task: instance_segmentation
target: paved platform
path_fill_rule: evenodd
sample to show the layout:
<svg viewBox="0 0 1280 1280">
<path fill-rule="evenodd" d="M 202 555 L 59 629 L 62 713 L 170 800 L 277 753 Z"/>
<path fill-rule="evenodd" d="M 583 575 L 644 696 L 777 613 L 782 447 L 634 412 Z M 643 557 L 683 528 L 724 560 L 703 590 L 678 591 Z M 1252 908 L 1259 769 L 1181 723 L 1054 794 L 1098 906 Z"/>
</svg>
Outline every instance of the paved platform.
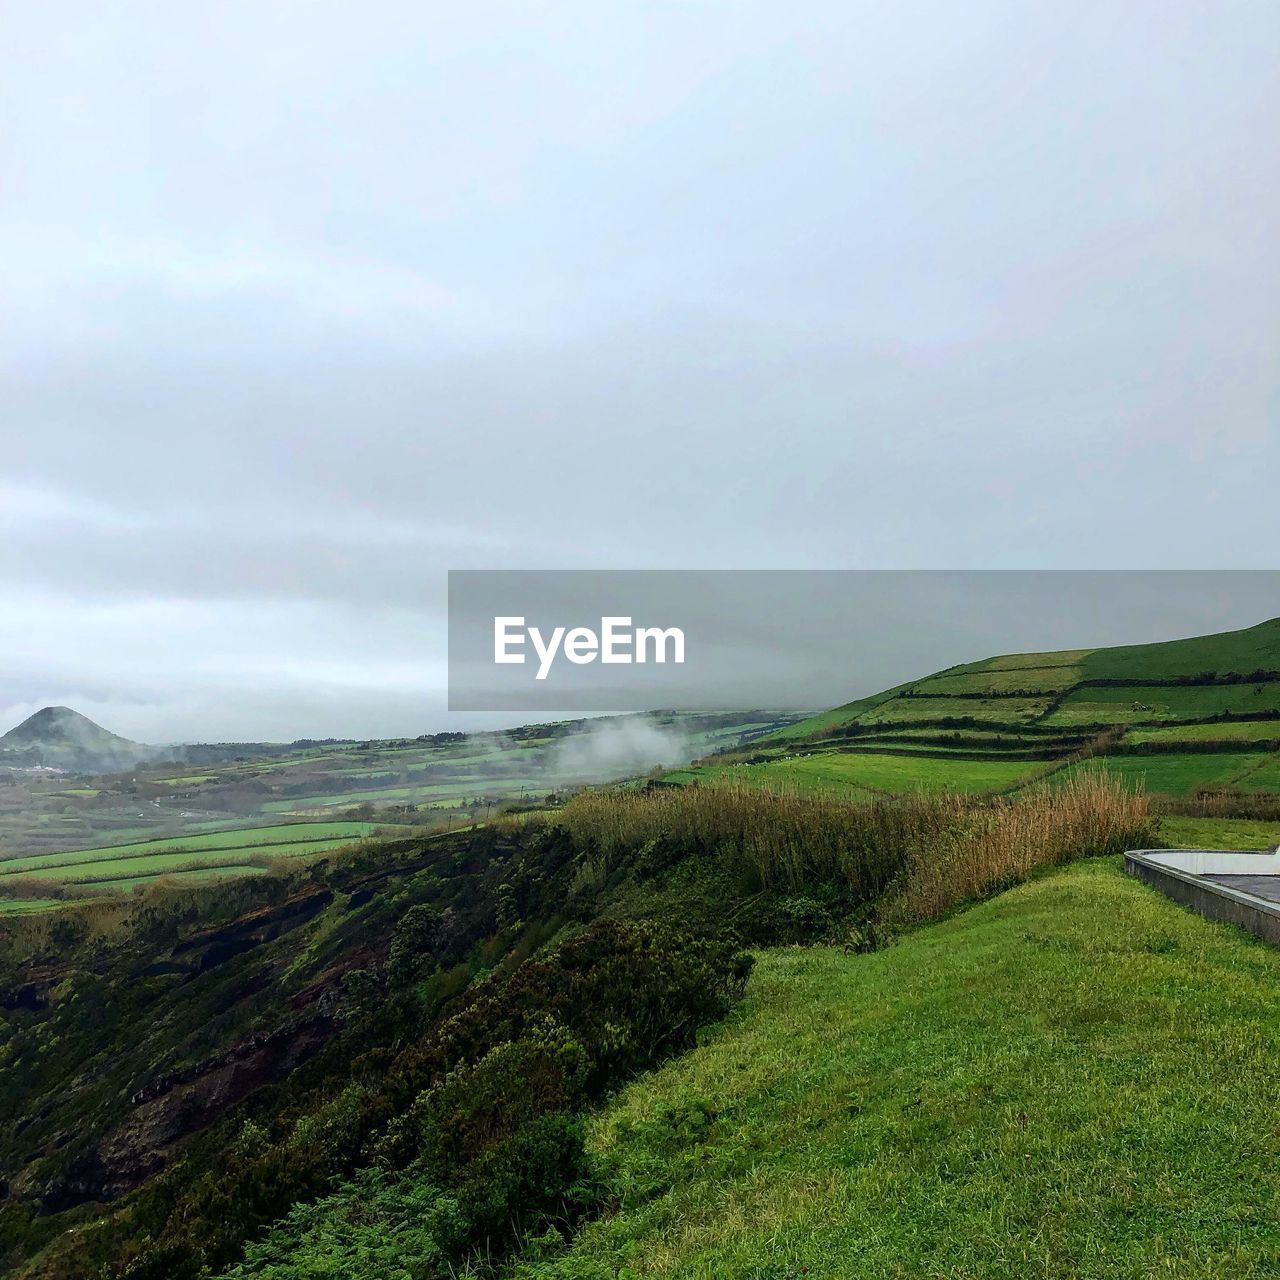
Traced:
<svg viewBox="0 0 1280 1280">
<path fill-rule="evenodd" d="M 1280 904 L 1280 875 L 1221 875 L 1209 874 L 1202 877 L 1208 881 Z"/>
</svg>

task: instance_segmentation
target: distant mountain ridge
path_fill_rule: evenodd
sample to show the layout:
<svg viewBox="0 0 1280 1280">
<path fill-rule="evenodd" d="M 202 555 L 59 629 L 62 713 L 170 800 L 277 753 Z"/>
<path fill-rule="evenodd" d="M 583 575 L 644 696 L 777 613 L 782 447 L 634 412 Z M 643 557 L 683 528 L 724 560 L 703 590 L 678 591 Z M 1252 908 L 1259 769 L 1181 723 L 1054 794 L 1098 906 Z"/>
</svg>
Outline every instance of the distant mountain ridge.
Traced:
<svg viewBox="0 0 1280 1280">
<path fill-rule="evenodd" d="M 0 737 L 0 767 L 22 768 L 45 767 L 80 773 L 104 773 L 124 770 L 164 757 L 164 749 L 137 743 L 112 733 L 72 708 L 61 706 L 50 706 L 41 709 Z"/>
</svg>

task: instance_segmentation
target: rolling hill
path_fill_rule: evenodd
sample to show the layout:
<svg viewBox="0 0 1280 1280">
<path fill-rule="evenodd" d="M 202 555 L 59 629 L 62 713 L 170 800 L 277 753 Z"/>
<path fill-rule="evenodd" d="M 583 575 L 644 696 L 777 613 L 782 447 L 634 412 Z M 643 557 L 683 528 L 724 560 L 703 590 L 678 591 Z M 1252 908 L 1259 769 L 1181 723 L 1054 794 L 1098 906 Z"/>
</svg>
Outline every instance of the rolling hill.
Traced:
<svg viewBox="0 0 1280 1280">
<path fill-rule="evenodd" d="M 1277 952 L 1185 912 L 1100 859 L 1056 873 L 924 930 L 872 956 L 851 956 L 836 948 L 785 948 L 760 956 L 745 1005 L 693 1052 L 630 1085 L 592 1119 L 589 1144 L 607 1173 L 606 1193 L 616 1210 L 585 1228 L 565 1255 L 544 1260 L 534 1250 L 511 1274 L 519 1280 L 575 1280 L 582 1277 L 819 1277 L 844 1280 L 936 1276 L 983 1280 L 1131 1280 L 1158 1275 L 1221 1280 L 1276 1274 L 1280 1246 L 1272 1058 Z"/>
<path fill-rule="evenodd" d="M 0 738 L 0 767 L 21 768 L 42 767 L 77 773 L 94 773 L 124 770 L 157 758 L 161 753 L 160 749 L 137 743 L 112 733 L 71 708 L 63 706 L 43 707 Z"/>
<path fill-rule="evenodd" d="M 305 1280 L 318 1275 L 544 1280 L 631 1275 L 904 1275 L 1109 1277 L 1273 1275 L 1280 1248 L 1273 1217 L 1275 1146 L 1266 1127 L 1276 1040 L 1276 953 L 1186 912 L 1120 872 L 1115 854 L 1166 839 L 1224 843 L 1229 824 L 1191 812 L 1176 832 L 1146 799 L 1112 779 L 1074 776 L 1087 765 L 1198 788 L 1264 778 L 1275 763 L 1272 667 L 1234 668 L 1275 637 L 1274 623 L 1196 650 L 1230 655 L 1216 668 L 1168 651 L 1098 667 L 1098 652 L 1004 657 L 948 670 L 813 721 L 799 740 L 775 733 L 685 773 L 744 777 L 761 787 L 612 786 L 457 831 L 408 831 L 329 860 L 307 846 L 349 836 L 337 826 L 212 832 L 200 843 L 144 842 L 24 858 L 17 872 L 140 881 L 181 855 L 231 871 L 271 852 L 273 873 L 150 887 L 8 916 L 0 933 L 0 1090 L 12 1103 L 0 1129 L 0 1269 L 28 1280 Z M 1129 722 L 1054 719 L 1078 695 L 1143 713 Z M 1271 844 L 1276 827 L 1237 821 L 1228 836 L 1245 847 Z M 1011 804 L 915 791 L 1022 792 Z M 1027 673 L 1072 667 L 1051 691 Z M 1190 716 L 1177 695 L 1208 703 Z M 1240 712 L 1227 695 L 1261 699 Z"/>
<path fill-rule="evenodd" d="M 1001 655 L 955 666 L 805 719 L 755 743 L 749 753 L 707 758 L 701 768 L 669 775 L 677 783 L 725 773 L 761 785 L 869 794 L 913 789 L 1006 792 L 1079 767 L 1088 757 L 1158 793 L 1181 797 L 1206 793 L 1269 796 L 1280 792 L 1280 617 L 1243 630 L 1144 645 Z"/>
<path fill-rule="evenodd" d="M 543 801 L 548 794 L 692 759 L 716 748 L 744 743 L 795 718 L 759 711 L 702 714 L 656 713 L 521 726 L 505 731 L 436 734 L 411 739 L 198 745 L 165 749 L 186 761 L 130 765 L 123 773 L 74 778 L 41 770 L 4 769 L 5 762 L 47 760 L 126 759 L 147 749 L 117 738 L 66 708 L 50 708 L 7 735 L 19 744 L 0 756 L 0 913 L 56 908 L 62 899 L 134 892 L 161 881 L 186 885 L 217 877 L 257 874 L 278 858 L 330 852 L 374 831 L 412 825 L 423 833 L 481 820 L 505 804 Z"/>
</svg>

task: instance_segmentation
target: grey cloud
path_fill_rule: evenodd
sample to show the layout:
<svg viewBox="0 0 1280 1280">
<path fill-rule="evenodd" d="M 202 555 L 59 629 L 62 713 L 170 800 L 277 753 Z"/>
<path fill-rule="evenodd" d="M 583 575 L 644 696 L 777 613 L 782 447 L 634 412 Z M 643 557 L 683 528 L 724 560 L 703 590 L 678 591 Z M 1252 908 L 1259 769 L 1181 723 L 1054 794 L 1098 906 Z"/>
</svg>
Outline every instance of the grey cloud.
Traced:
<svg viewBox="0 0 1280 1280">
<path fill-rule="evenodd" d="M 0 13 L 0 166 L 0 584 L 14 619 L 43 623 L 49 598 L 81 648 L 62 656 L 88 689 L 198 687 L 212 637 L 169 628 L 146 677 L 104 656 L 94 632 L 103 600 L 144 619 L 150 606 L 205 601 L 237 628 L 276 604 L 335 636 L 359 613 L 363 648 L 329 643 L 352 691 L 338 718 L 373 732 L 358 691 L 413 616 L 424 656 L 443 658 L 440 606 L 447 567 L 1268 566 L 1274 541 L 1280 329 L 1276 118 L 1280 20 L 1272 4 L 905 4 L 474 5 L 228 3 L 202 10 L 135 0 L 110 8 L 77 1 Z M 260 671 L 285 668 L 297 617 L 249 626 Z M 298 682 L 262 679 L 256 697 L 298 707 L 298 733 L 320 733 Z M 55 672 L 31 660 L 27 700 L 54 701 Z M 408 683 L 403 702 L 441 709 L 440 691 Z M 175 709 L 166 737 L 203 731 Z"/>
</svg>

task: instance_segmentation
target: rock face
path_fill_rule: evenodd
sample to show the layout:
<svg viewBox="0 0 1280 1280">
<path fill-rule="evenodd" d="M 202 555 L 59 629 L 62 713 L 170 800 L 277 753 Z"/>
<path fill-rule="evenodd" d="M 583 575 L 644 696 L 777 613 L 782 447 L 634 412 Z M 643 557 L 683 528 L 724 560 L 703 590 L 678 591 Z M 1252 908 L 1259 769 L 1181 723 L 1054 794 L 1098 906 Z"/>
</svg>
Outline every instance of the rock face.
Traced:
<svg viewBox="0 0 1280 1280">
<path fill-rule="evenodd" d="M 79 773 L 104 773 L 126 770 L 162 756 L 159 749 L 136 743 L 111 733 L 71 708 L 58 706 L 43 708 L 0 738 L 0 767 L 25 768 L 41 766 Z"/>
</svg>

